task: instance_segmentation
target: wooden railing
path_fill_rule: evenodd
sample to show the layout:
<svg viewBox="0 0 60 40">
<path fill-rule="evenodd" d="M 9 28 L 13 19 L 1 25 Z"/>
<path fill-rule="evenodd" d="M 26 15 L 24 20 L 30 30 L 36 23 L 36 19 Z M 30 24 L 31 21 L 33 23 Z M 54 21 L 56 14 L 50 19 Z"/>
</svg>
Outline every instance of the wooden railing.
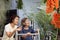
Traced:
<svg viewBox="0 0 60 40">
<path fill-rule="evenodd" d="M 40 40 L 40 31 L 38 29 L 38 33 L 31 33 L 32 36 L 36 37 L 37 36 L 38 38 L 38 40 Z M 16 31 L 16 33 L 15 40 L 18 40 L 18 37 L 22 35 L 26 35 L 27 34 L 18 33 L 18 31 Z M 34 36 L 35 34 L 36 36 Z M 34 40 L 35 40 L 35 39 L 34 38 Z"/>
</svg>

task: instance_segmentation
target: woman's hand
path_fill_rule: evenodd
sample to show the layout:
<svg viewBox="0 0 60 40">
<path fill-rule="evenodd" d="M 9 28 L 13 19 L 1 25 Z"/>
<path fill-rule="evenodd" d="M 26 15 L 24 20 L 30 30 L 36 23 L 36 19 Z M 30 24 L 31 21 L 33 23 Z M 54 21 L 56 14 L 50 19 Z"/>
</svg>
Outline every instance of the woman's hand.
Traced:
<svg viewBox="0 0 60 40">
<path fill-rule="evenodd" d="M 31 36 L 31 33 L 29 32 L 28 31 L 27 36 Z"/>
<path fill-rule="evenodd" d="M 26 35 L 21 36 L 25 39 L 27 36 L 31 36 L 31 33 L 29 32 L 27 33 L 26 34 Z"/>
<path fill-rule="evenodd" d="M 27 34 L 22 36 L 24 39 L 28 36 L 31 36 L 31 33 L 29 31 Z"/>
<path fill-rule="evenodd" d="M 22 27 L 19 27 L 15 30 L 20 31 L 22 30 Z"/>
</svg>

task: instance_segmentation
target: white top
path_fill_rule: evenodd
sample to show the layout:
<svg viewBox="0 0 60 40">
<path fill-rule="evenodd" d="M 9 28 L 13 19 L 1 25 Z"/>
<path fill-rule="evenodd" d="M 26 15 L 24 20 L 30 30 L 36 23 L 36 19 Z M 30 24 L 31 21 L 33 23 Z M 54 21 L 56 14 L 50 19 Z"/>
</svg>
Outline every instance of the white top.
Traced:
<svg viewBox="0 0 60 40">
<path fill-rule="evenodd" d="M 4 32 L 2 40 L 14 40 L 13 35 L 14 37 L 14 33 L 10 38 L 6 35 L 6 32 L 13 32 L 17 27 L 17 26 L 16 24 L 14 28 L 11 27 L 10 23 L 6 25 L 5 26 Z"/>
</svg>

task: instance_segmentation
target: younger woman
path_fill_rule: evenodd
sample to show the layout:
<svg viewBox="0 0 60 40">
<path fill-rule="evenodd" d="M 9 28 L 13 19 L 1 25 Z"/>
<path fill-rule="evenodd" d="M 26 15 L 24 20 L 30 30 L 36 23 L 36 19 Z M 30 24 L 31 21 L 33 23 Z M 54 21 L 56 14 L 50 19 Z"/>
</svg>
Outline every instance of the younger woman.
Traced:
<svg viewBox="0 0 60 40">
<path fill-rule="evenodd" d="M 16 15 L 12 15 L 14 16 L 11 16 L 10 20 L 10 24 L 9 22 L 6 26 L 5 24 L 4 34 L 2 40 L 14 40 L 13 35 L 14 37 L 14 33 L 18 30 L 19 31 L 21 31 L 21 28 L 17 28 L 18 21 L 19 17 Z"/>
</svg>

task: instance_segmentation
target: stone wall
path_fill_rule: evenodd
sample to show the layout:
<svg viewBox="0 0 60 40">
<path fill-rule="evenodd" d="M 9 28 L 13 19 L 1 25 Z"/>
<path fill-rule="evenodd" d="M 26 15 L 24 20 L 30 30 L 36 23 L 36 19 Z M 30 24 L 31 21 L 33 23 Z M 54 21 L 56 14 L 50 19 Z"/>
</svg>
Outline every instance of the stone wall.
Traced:
<svg viewBox="0 0 60 40">
<path fill-rule="evenodd" d="M 8 7 L 9 2 L 6 0 L 0 0 L 0 36 L 2 36 L 2 33 L 4 29 L 3 30 L 5 21 L 6 18 L 5 16 L 7 9 L 8 11 L 9 5 Z"/>
</svg>

